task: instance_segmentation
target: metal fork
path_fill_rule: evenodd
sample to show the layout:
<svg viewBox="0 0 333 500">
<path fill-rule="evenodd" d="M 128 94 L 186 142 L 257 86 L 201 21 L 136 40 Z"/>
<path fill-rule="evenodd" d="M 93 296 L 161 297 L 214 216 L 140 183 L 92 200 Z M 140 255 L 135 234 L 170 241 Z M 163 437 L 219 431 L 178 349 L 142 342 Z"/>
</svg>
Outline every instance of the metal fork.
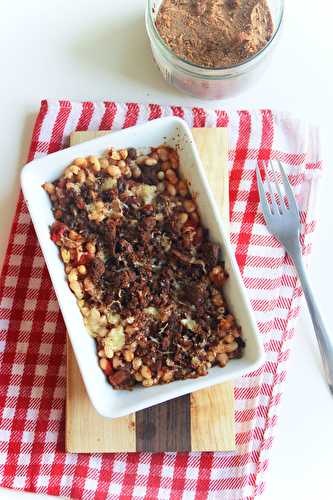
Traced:
<svg viewBox="0 0 333 500">
<path fill-rule="evenodd" d="M 285 194 L 282 193 L 280 183 L 278 182 L 273 162 L 270 162 L 274 183 L 269 180 L 266 163 L 262 162 L 266 177 L 270 199 L 267 199 L 258 164 L 256 168 L 257 181 L 261 205 L 266 224 L 270 233 L 274 235 L 283 246 L 292 259 L 298 274 L 311 316 L 321 355 L 323 364 L 324 374 L 330 390 L 333 395 L 333 339 L 329 334 L 315 300 L 306 272 L 303 262 L 300 241 L 300 218 L 298 209 L 294 194 L 290 185 L 286 174 L 281 163 L 277 161 L 282 178 Z"/>
</svg>

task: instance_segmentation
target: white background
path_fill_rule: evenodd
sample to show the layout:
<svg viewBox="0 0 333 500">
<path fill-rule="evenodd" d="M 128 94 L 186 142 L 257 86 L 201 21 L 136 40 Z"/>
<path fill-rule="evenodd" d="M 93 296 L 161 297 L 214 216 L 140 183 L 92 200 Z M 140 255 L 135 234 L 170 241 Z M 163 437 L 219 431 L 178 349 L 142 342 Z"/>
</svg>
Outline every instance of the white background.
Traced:
<svg viewBox="0 0 333 500">
<path fill-rule="evenodd" d="M 41 99 L 105 100 L 110 99 L 174 104 L 207 105 L 207 103 L 182 95 L 165 84 L 152 62 L 149 46 L 144 31 L 144 0 L 55 0 L 51 2 L 43 0 L 0 0 L 0 34 L 1 60 L 0 97 L 1 101 L 0 120 L 0 217 L 1 231 L 0 259 L 3 257 L 19 188 L 18 181 L 19 171 L 26 160 L 33 124 Z M 322 127 L 323 150 L 326 167 L 319 198 L 319 222 L 309 271 L 316 291 L 316 296 L 333 332 L 332 282 L 333 276 L 331 260 L 333 240 L 332 204 L 333 172 L 333 141 L 332 126 L 333 98 L 333 14 L 330 0 L 292 0 L 287 3 L 285 30 L 269 70 L 255 88 L 236 98 L 221 102 L 212 102 L 208 105 L 228 109 L 251 108 L 272 108 L 288 110 Z M 308 313 L 304 311 L 298 327 L 289 364 L 289 372 L 280 411 L 281 414 L 271 457 L 265 500 L 305 500 L 333 498 L 332 483 L 333 457 L 333 400 L 323 380 L 319 355 Z M 0 499 L 21 498 L 21 494 L 0 491 Z"/>
</svg>

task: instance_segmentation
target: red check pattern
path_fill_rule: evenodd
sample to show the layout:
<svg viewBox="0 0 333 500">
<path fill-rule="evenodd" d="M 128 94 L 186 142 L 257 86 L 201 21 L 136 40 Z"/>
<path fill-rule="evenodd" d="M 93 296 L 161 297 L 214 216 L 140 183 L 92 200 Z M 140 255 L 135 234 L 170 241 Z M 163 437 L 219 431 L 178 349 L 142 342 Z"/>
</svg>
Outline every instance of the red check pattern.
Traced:
<svg viewBox="0 0 333 500">
<path fill-rule="evenodd" d="M 51 103 L 44 101 L 37 119 L 32 139 L 29 161 L 68 146 L 69 135 L 73 130 L 116 129 L 127 127 L 163 116 L 176 115 L 184 118 L 191 127 L 229 126 L 231 143 L 229 152 L 231 239 L 256 316 L 266 351 L 266 362 L 263 368 L 237 381 L 235 389 L 237 450 L 231 453 L 193 453 L 76 455 L 64 452 L 65 350 L 65 328 L 25 203 L 20 195 L 0 282 L 0 350 L 1 354 L 0 383 L 0 486 L 65 496 L 77 499 L 222 499 L 230 500 L 251 499 L 262 493 L 282 389 L 286 374 L 286 366 L 301 294 L 291 262 L 275 239 L 268 234 L 259 208 L 254 168 L 259 159 L 279 158 L 284 162 L 301 210 L 303 246 L 305 255 L 310 252 L 315 222 L 313 210 L 317 181 L 320 176 L 321 164 L 317 130 L 286 115 L 267 110 L 252 112 L 244 111 L 228 113 L 223 111 L 149 105 L 58 101 Z"/>
</svg>

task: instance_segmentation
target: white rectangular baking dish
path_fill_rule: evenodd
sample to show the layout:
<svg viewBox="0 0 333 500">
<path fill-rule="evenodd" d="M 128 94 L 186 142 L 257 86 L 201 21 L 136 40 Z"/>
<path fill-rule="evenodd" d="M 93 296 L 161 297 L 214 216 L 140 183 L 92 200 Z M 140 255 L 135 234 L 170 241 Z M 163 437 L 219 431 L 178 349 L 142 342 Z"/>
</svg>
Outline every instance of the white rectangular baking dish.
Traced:
<svg viewBox="0 0 333 500">
<path fill-rule="evenodd" d="M 190 130 L 184 121 L 175 117 L 168 117 L 152 121 L 145 124 L 115 132 L 100 138 L 71 147 L 28 163 L 23 169 L 21 175 L 22 188 L 59 303 L 73 348 L 90 400 L 98 412 L 105 417 L 114 418 L 122 416 L 197 390 L 240 377 L 247 372 L 255 370 L 263 363 L 264 354 L 256 324 L 243 282 L 228 238 L 223 231 L 219 211 L 211 192 Z M 149 388 L 136 387 L 131 391 L 115 391 L 107 381 L 98 364 L 95 342 L 88 334 L 74 296 L 67 285 L 63 264 L 58 255 L 58 249 L 50 239 L 49 227 L 54 221 L 48 196 L 40 185 L 47 181 L 52 182 L 61 175 L 64 169 L 76 157 L 102 154 L 110 145 L 118 148 L 155 146 L 165 143 L 179 149 L 181 175 L 190 180 L 192 191 L 198 194 L 197 203 L 204 224 L 210 231 L 211 238 L 221 245 L 226 268 L 230 276 L 225 287 L 224 292 L 230 308 L 242 328 L 246 346 L 243 358 L 230 361 L 225 368 L 213 367 L 207 376 L 191 380 L 179 381 L 166 385 L 160 385 Z"/>
</svg>

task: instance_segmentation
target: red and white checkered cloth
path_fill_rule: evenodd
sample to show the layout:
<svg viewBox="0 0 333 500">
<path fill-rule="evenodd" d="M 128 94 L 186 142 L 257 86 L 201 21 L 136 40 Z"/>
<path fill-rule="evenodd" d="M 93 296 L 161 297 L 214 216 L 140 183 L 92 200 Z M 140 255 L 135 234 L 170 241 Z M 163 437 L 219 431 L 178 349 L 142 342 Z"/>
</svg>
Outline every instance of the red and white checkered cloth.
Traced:
<svg viewBox="0 0 333 500">
<path fill-rule="evenodd" d="M 256 316 L 266 351 L 266 363 L 262 369 L 237 381 L 235 386 L 237 450 L 231 453 L 151 453 L 81 455 L 64 453 L 65 355 L 65 328 L 25 203 L 20 195 L 0 284 L 0 349 L 1 353 L 0 388 L 0 486 L 65 496 L 77 499 L 234 499 L 251 499 L 263 492 L 265 473 L 277 418 L 277 413 L 295 319 L 299 310 L 300 290 L 297 285 L 293 266 L 276 240 L 268 234 L 259 206 L 254 168 L 258 159 L 278 158 L 285 164 L 301 210 L 304 253 L 309 253 L 312 233 L 315 226 L 313 203 L 321 165 L 317 130 L 285 114 L 267 110 L 251 112 L 245 111 L 227 113 L 223 111 L 149 105 L 86 102 L 80 103 L 43 101 L 34 129 L 29 160 L 48 154 L 68 145 L 70 133 L 75 130 L 118 129 L 156 118 L 173 114 L 184 118 L 191 127 L 229 126 L 230 135 L 229 151 L 231 240 Z"/>
</svg>

